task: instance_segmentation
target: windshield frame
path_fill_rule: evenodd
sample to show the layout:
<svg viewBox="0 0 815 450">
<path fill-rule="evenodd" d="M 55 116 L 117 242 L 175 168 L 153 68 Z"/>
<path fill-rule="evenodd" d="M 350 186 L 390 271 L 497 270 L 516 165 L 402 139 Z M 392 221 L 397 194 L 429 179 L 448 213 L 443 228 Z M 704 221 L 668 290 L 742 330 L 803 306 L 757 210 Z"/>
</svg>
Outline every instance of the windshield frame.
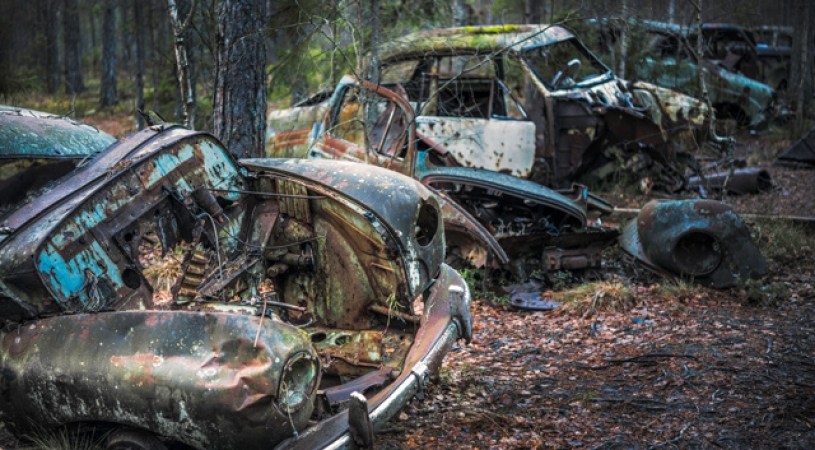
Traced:
<svg viewBox="0 0 815 450">
<path fill-rule="evenodd" d="M 607 66 L 576 37 L 572 36 L 566 39 L 539 44 L 522 48 L 519 54 L 520 58 L 528 68 L 533 75 L 548 89 L 552 91 L 563 91 L 583 88 L 587 88 L 610 81 L 615 77 L 614 72 Z M 556 88 L 552 87 L 549 80 L 544 80 L 537 72 L 528 55 L 531 51 L 545 47 L 549 47 L 558 44 L 571 43 L 591 61 L 592 66 L 606 70 L 601 74 L 592 78 L 591 83 L 577 82 L 569 86 L 564 86 Z"/>
</svg>

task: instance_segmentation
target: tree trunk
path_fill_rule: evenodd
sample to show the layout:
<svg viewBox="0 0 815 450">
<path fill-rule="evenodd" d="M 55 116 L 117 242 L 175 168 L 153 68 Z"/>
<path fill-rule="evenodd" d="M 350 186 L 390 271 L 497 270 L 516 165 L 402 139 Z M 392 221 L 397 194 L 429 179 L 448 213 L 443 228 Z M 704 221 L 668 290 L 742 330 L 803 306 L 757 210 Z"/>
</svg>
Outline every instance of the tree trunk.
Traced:
<svg viewBox="0 0 815 450">
<path fill-rule="evenodd" d="M 626 65 L 628 45 L 628 30 L 629 26 L 627 21 L 629 17 L 629 13 L 628 4 L 630 0 L 622 0 L 622 5 L 621 18 L 626 21 L 623 23 L 620 41 L 621 46 L 620 51 L 620 57 L 618 74 L 620 78 L 625 79 L 626 77 Z"/>
<path fill-rule="evenodd" d="M 240 158 L 264 156 L 265 119 L 266 111 L 266 90 L 265 71 L 266 61 L 265 32 L 264 28 L 266 19 L 265 2 L 249 0 L 222 0 L 218 12 L 218 53 L 213 110 L 213 130 L 234 156 Z"/>
<path fill-rule="evenodd" d="M 454 0 L 454 26 L 457 27 L 466 26 L 466 0 Z"/>
<path fill-rule="evenodd" d="M 160 58 L 158 53 L 156 35 L 157 31 L 156 8 L 151 7 L 148 26 L 150 30 L 149 34 L 151 54 L 151 76 L 153 88 L 153 111 L 159 112 L 159 91 L 158 68 L 160 62 Z M 159 15 L 159 19 L 162 19 L 161 15 Z"/>
<path fill-rule="evenodd" d="M 371 31 L 370 54 L 371 54 L 370 69 L 370 78 L 372 82 L 377 84 L 380 82 L 379 71 L 379 51 L 378 53 L 380 42 L 380 23 L 379 0 L 370 0 L 371 12 L 371 22 L 370 20 Z"/>
<path fill-rule="evenodd" d="M 125 6 L 120 9 L 120 21 L 121 25 L 120 29 L 121 35 L 120 55 L 119 62 L 122 68 L 128 76 L 132 73 L 130 68 L 130 64 L 132 61 L 132 41 L 131 37 L 132 23 L 132 12 L 131 8 Z"/>
<path fill-rule="evenodd" d="M 200 46 L 200 42 L 194 42 L 195 36 L 191 25 L 195 21 L 194 16 L 196 12 L 194 2 L 187 0 L 177 0 L 178 16 L 182 18 L 188 18 L 186 20 L 190 25 L 186 26 L 183 33 L 184 43 L 188 68 L 189 91 L 192 101 L 188 106 L 193 125 L 197 119 L 197 98 L 196 73 L 195 69 L 196 65 L 196 48 Z M 179 95 L 178 100 L 176 115 L 180 117 L 184 117 L 184 106 L 185 98 Z"/>
<path fill-rule="evenodd" d="M 45 14 L 46 54 L 46 84 L 47 92 L 51 94 L 55 93 L 59 86 L 61 78 L 61 71 L 59 65 L 59 25 L 58 16 L 59 0 L 48 0 L 45 2 L 46 8 Z"/>
<path fill-rule="evenodd" d="M 118 103 L 117 90 L 116 61 L 116 21 L 115 6 L 118 0 L 105 0 L 102 29 L 102 41 L 103 49 L 102 72 L 100 94 L 100 103 L 104 106 L 110 106 Z"/>
<path fill-rule="evenodd" d="M 672 25 L 675 21 L 675 0 L 669 0 L 668 15 L 668 22 Z"/>
<path fill-rule="evenodd" d="M 188 44 L 185 38 L 186 31 L 193 16 L 195 6 L 194 2 L 190 9 L 190 13 L 182 19 L 179 15 L 179 10 L 176 4 L 175 0 L 168 0 L 170 17 L 175 41 L 175 52 L 177 64 L 177 71 L 183 109 L 184 125 L 190 128 L 194 128 L 196 109 L 196 103 L 190 74 L 191 70 L 188 54 Z"/>
<path fill-rule="evenodd" d="M 812 36 L 809 30 L 812 5 L 807 1 L 802 1 L 799 6 L 796 17 L 796 32 L 793 39 L 793 52 L 791 64 L 791 91 L 796 93 L 795 103 L 796 107 L 796 132 L 803 131 L 807 102 L 810 97 L 812 72 L 811 63 L 811 44 Z"/>
<path fill-rule="evenodd" d="M 145 30 L 143 4 L 140 0 L 133 0 L 133 8 L 135 27 L 137 31 L 133 34 L 135 38 L 136 68 L 136 112 L 137 126 L 139 130 L 144 128 L 144 120 L 139 111 L 143 112 L 145 108 L 144 99 L 144 67 L 145 53 L 144 34 L 142 30 Z"/>
<path fill-rule="evenodd" d="M 538 24 L 542 22 L 541 13 L 541 0 L 526 0 L 525 7 L 525 23 L 530 24 Z"/>
<path fill-rule="evenodd" d="M 85 88 L 83 80 L 82 72 L 80 48 L 80 29 L 78 9 L 78 0 L 64 0 L 63 19 L 64 41 L 65 75 L 66 92 L 70 94 L 74 94 L 83 92 Z"/>
</svg>

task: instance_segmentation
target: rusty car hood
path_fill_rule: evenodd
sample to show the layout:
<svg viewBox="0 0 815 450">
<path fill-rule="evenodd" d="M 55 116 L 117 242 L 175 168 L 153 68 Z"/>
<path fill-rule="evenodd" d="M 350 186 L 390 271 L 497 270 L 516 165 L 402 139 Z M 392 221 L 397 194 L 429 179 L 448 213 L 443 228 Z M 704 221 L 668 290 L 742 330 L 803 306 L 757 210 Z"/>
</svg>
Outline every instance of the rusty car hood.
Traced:
<svg viewBox="0 0 815 450">
<path fill-rule="evenodd" d="M 83 157 L 105 149 L 116 140 L 113 137 L 93 127 L 79 123 L 63 116 L 57 116 L 37 111 L 0 105 L 0 159 L 18 157 L 58 158 Z"/>
<path fill-rule="evenodd" d="M 587 221 L 586 209 L 571 199 L 549 188 L 533 182 L 508 175 L 487 170 L 459 167 L 447 167 L 427 166 L 426 170 L 417 170 L 417 174 L 423 183 L 430 184 L 450 182 L 465 182 L 470 185 L 482 187 L 504 192 L 520 198 L 562 211 L 570 215 L 585 226 Z M 419 161 L 426 161 L 424 157 Z M 423 167 L 427 165 L 419 165 Z"/>
<path fill-rule="evenodd" d="M 437 198 L 424 186 L 418 181 L 393 171 L 374 166 L 344 161 L 313 159 L 304 164 L 302 159 L 285 159 L 259 158 L 257 159 L 241 159 L 241 164 L 251 170 L 279 176 L 292 177 L 309 180 L 319 180 L 331 189 L 353 199 L 370 211 L 374 211 L 379 217 L 369 217 L 372 222 L 378 219 L 380 226 L 388 228 L 398 241 L 409 267 L 418 255 L 434 270 L 430 273 L 419 277 L 409 269 L 410 290 L 417 296 L 423 287 L 435 276 L 444 256 L 443 251 L 444 245 L 437 247 L 419 244 L 413 228 L 423 204 L 439 205 Z M 407 234 L 399 230 L 413 230 Z M 437 225 L 441 227 L 440 216 Z"/>
<path fill-rule="evenodd" d="M 132 198 L 150 191 L 169 189 L 160 183 L 165 169 L 184 162 L 196 166 L 194 170 L 211 180 L 220 180 L 211 187 L 227 189 L 244 189 L 236 164 L 226 152 L 217 150 L 219 145 L 213 136 L 203 133 L 195 133 L 180 127 L 173 127 L 167 130 L 148 129 L 117 142 L 92 161 L 30 201 L 21 205 L 1 220 L 0 247 L 0 296 L 10 299 L 28 311 L 25 315 L 48 314 L 71 309 L 65 302 L 84 284 L 85 276 L 76 262 L 84 261 L 85 270 L 91 270 L 97 274 L 106 273 L 116 292 L 129 292 L 113 251 L 103 243 L 111 237 L 87 232 L 102 223 L 114 229 L 117 223 L 111 219 L 123 211 L 136 214 L 129 206 Z M 159 154 L 164 146 L 186 137 L 194 137 L 196 145 L 181 150 L 183 161 Z M 130 292 L 123 301 L 145 302 L 144 298 Z M 88 201 L 100 196 L 98 207 L 87 207 Z M 105 193 L 104 187 L 110 187 L 114 194 Z M 139 307 L 151 307 L 149 300 Z M 86 238 L 75 239 L 85 233 L 90 235 Z M 86 247 L 81 241 L 94 243 Z"/>
<path fill-rule="evenodd" d="M 101 151 L 115 141 L 113 137 L 93 127 L 63 117 L 25 109 L 9 107 L 0 105 L 0 192 L 4 193 L 0 201 L 0 217 L 5 213 L 46 184 L 62 177 L 73 170 L 92 155 Z"/>
</svg>

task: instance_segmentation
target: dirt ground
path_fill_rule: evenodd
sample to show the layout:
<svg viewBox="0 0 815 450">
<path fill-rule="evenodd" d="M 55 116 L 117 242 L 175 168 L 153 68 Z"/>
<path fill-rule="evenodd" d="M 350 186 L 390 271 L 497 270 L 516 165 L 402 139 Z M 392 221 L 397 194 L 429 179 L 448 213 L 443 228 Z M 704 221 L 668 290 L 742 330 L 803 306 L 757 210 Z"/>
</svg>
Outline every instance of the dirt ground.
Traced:
<svg viewBox="0 0 815 450">
<path fill-rule="evenodd" d="M 431 385 L 423 401 L 416 400 L 378 436 L 380 449 L 433 448 L 499 449 L 520 448 L 647 449 L 696 448 L 753 449 L 815 449 L 815 259 L 811 247 L 798 254 L 780 255 L 768 260 L 769 275 L 762 285 L 766 291 L 782 287 L 774 302 L 750 303 L 746 290 L 715 291 L 690 285 L 627 279 L 620 281 L 631 289 L 631 300 L 615 308 L 592 312 L 517 313 L 478 299 L 473 311 L 476 331 L 474 341 L 449 353 L 437 383 Z M 738 137 L 737 155 L 753 166 L 767 167 L 777 187 L 764 194 L 727 198 L 739 212 L 815 217 L 815 171 L 770 167 L 775 155 L 793 141 L 775 136 L 752 136 L 746 133 Z M 615 191 L 599 193 L 621 207 L 636 208 L 661 194 Z M 583 303 L 614 295 L 606 284 L 599 284 L 584 297 Z M 754 224 L 753 233 L 760 233 L 762 224 Z"/>
<path fill-rule="evenodd" d="M 629 263 L 619 252 L 610 252 L 610 281 L 583 286 L 574 300 L 576 306 L 551 313 L 509 312 L 498 303 L 490 304 L 477 292 L 473 312 L 476 335 L 470 344 L 461 343 L 448 356 L 437 380 L 429 385 L 422 400 L 416 399 L 377 435 L 378 449 L 436 448 L 491 449 L 532 448 L 631 449 L 710 448 L 737 449 L 815 449 L 815 248 L 803 247 L 794 251 L 778 252 L 768 260 L 769 277 L 751 293 L 771 300 L 751 302 L 747 288 L 719 291 L 623 273 L 618 269 Z M 769 167 L 775 154 L 792 142 L 774 135 L 750 136 L 739 136 L 738 156 L 770 170 L 777 187 L 768 193 L 727 199 L 741 212 L 815 216 L 815 171 Z M 660 194 L 616 190 L 599 193 L 621 207 L 638 207 Z M 0 444 L 3 449 L 15 448 L 8 436 Z"/>
</svg>

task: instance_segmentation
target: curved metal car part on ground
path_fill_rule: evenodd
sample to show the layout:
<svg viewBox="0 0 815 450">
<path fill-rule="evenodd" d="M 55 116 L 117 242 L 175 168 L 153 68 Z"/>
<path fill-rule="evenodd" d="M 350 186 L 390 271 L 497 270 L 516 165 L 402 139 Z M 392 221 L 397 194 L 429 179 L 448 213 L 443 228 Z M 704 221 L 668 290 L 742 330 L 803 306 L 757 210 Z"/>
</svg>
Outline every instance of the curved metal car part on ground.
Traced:
<svg viewBox="0 0 815 450">
<path fill-rule="evenodd" d="M 630 222 L 624 229 L 619 241 L 622 249 L 634 257 L 648 269 L 669 278 L 683 278 L 720 288 L 730 287 L 740 281 L 762 277 L 766 274 L 764 259 L 753 242 L 748 227 L 729 205 L 711 200 L 652 200 L 642 208 L 636 220 Z"/>
<path fill-rule="evenodd" d="M 48 182 L 59 178 L 75 169 L 78 164 L 93 154 L 106 148 L 115 141 L 113 137 L 99 130 L 64 117 L 31 110 L 0 105 L 0 192 L 4 193 L 0 201 L 0 213 L 8 210 Z"/>
<path fill-rule="evenodd" d="M 815 127 L 805 134 L 785 150 L 778 155 L 774 165 L 797 167 L 815 167 Z"/>
<path fill-rule="evenodd" d="M 615 229 L 588 226 L 587 211 L 589 205 L 606 210 L 612 207 L 600 199 L 589 195 L 586 188 L 578 185 L 568 192 L 571 198 L 531 181 L 496 172 L 445 164 L 446 152 L 416 132 L 414 111 L 404 97 L 384 87 L 344 77 L 335 89 L 322 122 L 308 128 L 284 133 L 272 133 L 266 154 L 278 157 L 341 159 L 378 165 L 413 177 L 435 190 L 442 200 L 442 209 L 450 258 L 461 258 L 478 267 L 486 263 L 490 252 L 522 281 L 535 269 L 548 275 L 565 269 L 580 270 L 600 268 L 602 248 L 612 243 L 618 233 Z M 360 127 L 362 111 L 357 98 L 366 98 L 380 105 L 375 107 L 378 117 L 386 119 L 378 132 L 380 120 L 371 132 Z M 366 142 L 374 142 L 374 148 L 366 147 Z M 379 139 L 370 136 L 375 132 L 379 133 Z"/>
<path fill-rule="evenodd" d="M 688 27 L 653 21 L 632 19 L 627 21 L 590 19 L 587 23 L 598 29 L 600 37 L 598 46 L 604 54 L 611 56 L 624 27 L 629 27 L 628 34 L 635 34 L 641 29 L 647 36 L 634 45 L 642 46 L 641 51 L 654 56 L 646 56 L 630 66 L 637 78 L 692 96 L 698 97 L 702 94 L 698 84 L 698 72 L 701 68 L 712 104 L 719 118 L 735 118 L 754 128 L 764 127 L 775 115 L 776 93 L 772 87 L 741 74 L 714 61 L 704 59 L 700 62 L 692 47 L 696 41 L 688 41 Z M 628 52 L 637 52 L 634 48 Z"/>
<path fill-rule="evenodd" d="M 387 170 L 327 161 L 250 160 L 238 165 L 212 136 L 178 127 L 153 127 L 119 141 L 83 167 L 0 220 L 0 309 L 4 327 L 0 337 L 0 418 L 15 432 L 78 424 L 134 427 L 197 448 L 316 448 L 351 445 L 352 435 L 367 436 L 372 430 L 353 429 L 367 423 L 379 428 L 418 391 L 456 339 L 472 337 L 469 290 L 460 276 L 442 262 L 444 245 L 440 208 L 435 197 L 420 183 Z M 369 396 L 366 410 L 350 399 L 356 390 Z M 349 401 L 358 407 L 342 411 Z"/>
</svg>

